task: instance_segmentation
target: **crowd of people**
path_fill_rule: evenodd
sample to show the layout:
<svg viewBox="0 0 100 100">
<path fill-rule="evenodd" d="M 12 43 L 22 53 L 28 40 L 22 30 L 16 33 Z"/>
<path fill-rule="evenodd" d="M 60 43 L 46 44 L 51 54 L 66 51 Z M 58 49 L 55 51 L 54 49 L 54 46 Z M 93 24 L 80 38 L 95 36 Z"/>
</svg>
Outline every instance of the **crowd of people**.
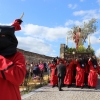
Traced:
<svg viewBox="0 0 100 100">
<path fill-rule="evenodd" d="M 84 88 L 84 86 L 87 86 L 89 88 L 95 88 L 95 90 L 98 82 L 98 76 L 100 73 L 100 69 L 99 64 L 96 57 L 94 56 L 91 57 L 85 56 L 84 57 L 80 56 L 78 57 L 74 59 L 74 58 L 63 59 L 65 58 L 55 58 L 53 59 L 51 64 L 49 64 L 50 72 L 50 83 L 52 86 L 53 87 L 58 86 L 59 91 L 62 91 L 61 87 L 66 86 L 69 88 L 69 87 L 73 86 L 74 83 L 76 87 Z"/>
<path fill-rule="evenodd" d="M 33 62 L 31 63 L 28 61 L 26 61 L 26 74 L 25 79 L 28 80 L 30 78 L 41 80 L 43 80 L 43 78 L 45 71 L 49 76 L 49 71 L 48 66 L 50 63 L 50 61 L 46 62 L 41 60 L 39 61 L 38 62 L 38 63 Z"/>
<path fill-rule="evenodd" d="M 49 81 L 52 87 L 53 87 L 57 86 L 60 92 L 61 91 L 63 90 L 61 89 L 63 86 L 67 86 L 68 88 L 74 86 L 82 88 L 86 87 L 91 88 L 95 88 L 95 90 L 98 83 L 98 76 L 100 73 L 100 65 L 96 57 L 94 56 L 90 57 L 86 56 L 82 57 L 83 56 L 80 56 L 76 58 L 70 58 L 66 59 L 57 57 L 50 61 L 46 62 L 42 61 L 42 60 L 37 63 L 31 62 L 33 63 L 26 62 L 26 74 L 25 79 L 29 79 L 30 77 L 34 79 L 43 80 L 44 72 L 46 72 L 47 73 L 49 77 Z"/>
</svg>

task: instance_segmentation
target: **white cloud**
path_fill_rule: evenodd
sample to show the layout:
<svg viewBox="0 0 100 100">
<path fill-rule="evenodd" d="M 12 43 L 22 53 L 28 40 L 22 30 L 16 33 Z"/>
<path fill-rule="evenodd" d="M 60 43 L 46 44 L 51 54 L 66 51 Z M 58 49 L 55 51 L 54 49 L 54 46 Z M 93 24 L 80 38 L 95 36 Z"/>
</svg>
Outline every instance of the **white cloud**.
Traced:
<svg viewBox="0 0 100 100">
<path fill-rule="evenodd" d="M 75 22 L 72 20 L 68 20 L 65 24 L 65 26 L 68 26 L 73 24 Z"/>
<path fill-rule="evenodd" d="M 73 25 L 78 26 L 80 27 L 84 25 L 84 22 L 88 23 L 89 19 L 83 19 L 82 21 L 76 20 L 69 20 L 65 23 L 65 27 L 66 25 L 67 27 L 70 26 L 75 26 Z"/>
<path fill-rule="evenodd" d="M 22 31 L 25 35 L 29 35 L 35 37 L 39 37 L 43 39 L 45 39 L 49 41 L 54 41 L 60 38 L 65 38 L 66 34 L 66 33 L 69 29 L 66 27 L 59 27 L 51 28 L 43 26 L 40 26 L 32 24 L 27 24 L 22 27 Z"/>
<path fill-rule="evenodd" d="M 80 0 L 80 2 L 83 2 L 85 0 Z"/>
<path fill-rule="evenodd" d="M 75 9 L 77 6 L 77 4 L 72 5 L 74 4 L 68 4 L 68 7 L 72 9 Z"/>
<path fill-rule="evenodd" d="M 73 25 L 78 26 L 82 25 L 82 22 L 77 20 L 76 21 L 72 20 L 68 20 L 65 24 L 65 26 Z"/>
<path fill-rule="evenodd" d="M 17 36 L 18 42 L 19 40 L 18 47 L 18 48 L 23 49 L 27 51 L 33 52 L 46 55 L 54 55 L 55 52 L 52 48 L 52 46 L 41 39 L 39 39 L 27 36 L 28 37 L 21 37 Z"/>
<path fill-rule="evenodd" d="M 73 15 L 76 16 L 84 16 L 81 18 L 85 19 L 89 19 L 93 18 L 100 19 L 100 10 L 99 9 L 95 9 L 93 10 L 82 10 L 73 12 Z"/>
<path fill-rule="evenodd" d="M 72 14 L 76 16 L 81 16 L 85 14 L 86 12 L 87 11 L 79 10 L 81 11 L 76 11 Z"/>
<path fill-rule="evenodd" d="M 99 44 L 100 42 L 99 38 L 100 40 L 100 37 L 97 37 L 93 35 L 91 37 L 90 35 L 90 40 L 91 44 Z"/>
<path fill-rule="evenodd" d="M 98 50 L 97 49 L 95 53 L 97 57 L 100 57 L 100 47 Z"/>
</svg>

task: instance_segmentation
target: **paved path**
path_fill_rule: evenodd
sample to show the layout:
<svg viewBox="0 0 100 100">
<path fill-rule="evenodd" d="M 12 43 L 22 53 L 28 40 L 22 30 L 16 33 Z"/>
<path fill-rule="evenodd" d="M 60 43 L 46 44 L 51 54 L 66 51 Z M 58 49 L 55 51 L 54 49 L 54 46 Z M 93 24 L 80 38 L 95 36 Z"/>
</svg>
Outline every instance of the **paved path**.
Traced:
<svg viewBox="0 0 100 100">
<path fill-rule="evenodd" d="M 80 89 L 82 88 L 75 88 L 74 86 L 70 88 L 64 87 L 63 88 L 64 91 L 58 91 L 58 88 L 56 87 L 52 88 L 48 83 L 48 85 L 38 89 L 29 93 L 30 94 L 24 95 L 22 96 L 22 100 L 100 100 L 100 78 L 98 82 L 97 90 L 93 89 L 89 89 L 85 87 L 86 88 Z"/>
</svg>

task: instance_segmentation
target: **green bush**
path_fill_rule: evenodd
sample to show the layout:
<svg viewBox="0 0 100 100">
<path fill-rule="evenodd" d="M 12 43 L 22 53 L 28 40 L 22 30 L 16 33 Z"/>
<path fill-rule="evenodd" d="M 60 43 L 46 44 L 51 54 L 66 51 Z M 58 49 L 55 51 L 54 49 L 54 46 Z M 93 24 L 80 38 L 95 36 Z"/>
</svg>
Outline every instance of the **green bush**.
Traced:
<svg viewBox="0 0 100 100">
<path fill-rule="evenodd" d="M 86 48 L 82 45 L 81 44 L 78 48 L 78 50 L 75 49 L 77 48 L 69 48 L 65 49 L 65 52 L 72 53 L 73 51 L 79 53 L 77 52 L 82 53 L 93 53 L 94 55 L 94 50 L 90 47 L 91 48 Z"/>
<path fill-rule="evenodd" d="M 81 44 L 78 48 L 77 52 L 83 52 L 81 53 L 86 52 L 86 48 L 82 45 Z"/>
<path fill-rule="evenodd" d="M 77 48 L 69 48 L 65 49 L 65 52 L 72 53 L 74 51 L 75 53 L 76 49 Z"/>
</svg>

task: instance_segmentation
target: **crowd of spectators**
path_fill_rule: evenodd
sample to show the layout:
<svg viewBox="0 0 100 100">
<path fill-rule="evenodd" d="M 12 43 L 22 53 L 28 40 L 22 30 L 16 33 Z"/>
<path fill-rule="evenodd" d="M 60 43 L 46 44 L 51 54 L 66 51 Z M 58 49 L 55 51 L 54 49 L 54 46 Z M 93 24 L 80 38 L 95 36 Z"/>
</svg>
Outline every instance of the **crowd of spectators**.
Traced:
<svg viewBox="0 0 100 100">
<path fill-rule="evenodd" d="M 26 73 L 25 80 L 27 80 L 31 78 L 34 79 L 43 80 L 44 73 L 47 73 L 49 75 L 50 74 L 50 70 L 49 67 L 48 67 L 51 62 L 49 61 L 46 62 L 41 60 L 37 63 L 33 62 L 30 63 L 29 61 L 26 61 Z"/>
</svg>

